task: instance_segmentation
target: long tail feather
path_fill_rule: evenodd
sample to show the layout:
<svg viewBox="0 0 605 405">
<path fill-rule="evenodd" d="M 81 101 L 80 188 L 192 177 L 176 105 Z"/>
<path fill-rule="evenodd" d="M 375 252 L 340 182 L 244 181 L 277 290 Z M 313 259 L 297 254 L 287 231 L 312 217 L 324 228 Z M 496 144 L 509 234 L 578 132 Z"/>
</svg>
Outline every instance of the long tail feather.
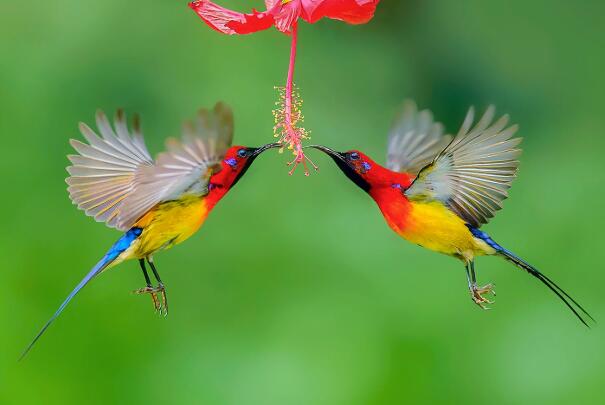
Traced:
<svg viewBox="0 0 605 405">
<path fill-rule="evenodd" d="M 585 316 L 594 322 L 596 322 L 594 318 L 574 299 L 553 281 L 530 264 L 505 249 L 499 252 L 502 257 L 503 257 L 539 280 L 560 298 L 564 303 L 586 327 L 590 327 L 584 316 Z"/>
<path fill-rule="evenodd" d="M 575 300 L 554 282 L 549 278 L 534 267 L 497 243 L 486 233 L 478 229 L 468 226 L 469 229 L 474 236 L 482 240 L 496 250 L 497 254 L 524 270 L 539 280 L 560 298 L 564 303 L 585 326 L 590 327 L 582 314 L 594 322 L 596 322 L 594 318 Z"/>
<path fill-rule="evenodd" d="M 39 339 L 53 322 L 61 313 L 77 293 L 114 260 L 107 261 L 105 257 L 90 271 L 66 298 L 54 314 L 41 329 L 24 351 L 18 360 L 20 361 L 24 358 Z"/>
<path fill-rule="evenodd" d="M 48 328 L 83 287 L 87 285 L 91 280 L 109 266 L 121 253 L 125 251 L 142 232 L 141 228 L 133 228 L 118 240 L 107 253 L 92 269 L 80 282 L 67 297 L 52 316 L 45 324 L 20 356 L 19 361 L 21 361 L 28 353 Z"/>
</svg>

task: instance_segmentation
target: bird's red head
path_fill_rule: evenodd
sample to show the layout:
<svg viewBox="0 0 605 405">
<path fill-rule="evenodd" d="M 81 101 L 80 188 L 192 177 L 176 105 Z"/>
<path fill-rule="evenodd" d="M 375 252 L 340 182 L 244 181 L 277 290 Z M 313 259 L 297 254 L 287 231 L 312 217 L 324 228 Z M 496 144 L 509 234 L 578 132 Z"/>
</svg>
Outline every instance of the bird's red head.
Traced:
<svg viewBox="0 0 605 405">
<path fill-rule="evenodd" d="M 358 150 L 350 150 L 346 152 L 337 152 L 331 149 L 321 145 L 311 145 L 310 147 L 320 150 L 329 155 L 348 178 L 365 191 L 369 193 L 373 190 L 396 187 L 403 188 L 407 187 L 411 182 L 411 177 L 405 174 L 394 172 L 385 168 L 378 164 L 365 154 Z"/>
<path fill-rule="evenodd" d="M 209 197 L 216 202 L 226 194 L 241 178 L 246 172 L 256 158 L 263 152 L 269 149 L 282 146 L 278 143 L 272 143 L 257 148 L 242 146 L 233 146 L 228 149 L 223 158 L 220 164 L 220 169 L 210 177 L 208 188 L 209 188 Z"/>
</svg>

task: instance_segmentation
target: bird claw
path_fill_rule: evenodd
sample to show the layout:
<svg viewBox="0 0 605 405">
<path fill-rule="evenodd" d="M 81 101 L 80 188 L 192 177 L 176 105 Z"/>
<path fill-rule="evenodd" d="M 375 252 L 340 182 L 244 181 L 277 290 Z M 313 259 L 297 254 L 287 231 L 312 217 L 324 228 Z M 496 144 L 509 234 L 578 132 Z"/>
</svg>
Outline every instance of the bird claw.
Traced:
<svg viewBox="0 0 605 405">
<path fill-rule="evenodd" d="M 485 294 L 491 294 L 496 297 L 496 295 L 493 284 L 487 284 L 487 285 L 480 287 L 474 284 L 471 288 L 471 297 L 473 302 L 485 310 L 491 309 L 484 304 L 493 304 L 495 301 L 490 300 L 483 296 Z"/>
<path fill-rule="evenodd" d="M 168 304 L 166 292 L 164 285 L 160 283 L 155 287 L 151 286 L 147 286 L 133 291 L 133 293 L 138 294 L 150 294 L 152 299 L 155 311 L 160 315 L 167 316 L 168 312 Z M 161 296 L 161 301 L 158 297 L 158 292 Z"/>
</svg>

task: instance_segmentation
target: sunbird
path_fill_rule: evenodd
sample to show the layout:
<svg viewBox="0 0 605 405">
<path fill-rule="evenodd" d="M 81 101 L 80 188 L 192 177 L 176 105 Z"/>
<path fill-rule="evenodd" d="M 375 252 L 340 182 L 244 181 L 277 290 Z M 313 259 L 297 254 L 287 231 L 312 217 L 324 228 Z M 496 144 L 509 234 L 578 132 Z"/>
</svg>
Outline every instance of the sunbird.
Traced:
<svg viewBox="0 0 605 405">
<path fill-rule="evenodd" d="M 184 126 L 182 140 L 171 139 L 167 140 L 167 151 L 160 153 L 155 161 L 151 157 L 144 142 L 139 119 L 135 116 L 132 134 L 128 129 L 125 114 L 120 110 L 116 113 L 114 129 L 103 112 L 99 111 L 95 117 L 100 137 L 83 122 L 78 127 L 88 144 L 73 139 L 69 142 L 79 154 L 67 156 L 73 165 L 67 168 L 70 175 L 66 180 L 71 201 L 89 216 L 124 233 L 65 299 L 22 354 L 23 358 L 79 291 L 102 272 L 126 260 L 138 259 L 146 283 L 145 287 L 135 291 L 140 294 L 147 293 L 151 295 L 155 310 L 166 315 L 168 310 L 166 291 L 153 260 L 155 253 L 168 249 L 192 236 L 202 225 L 213 208 L 242 177 L 254 161 L 262 152 L 281 145 L 275 143 L 256 148 L 241 146 L 231 146 L 233 135 L 233 114 L 231 109 L 223 103 L 217 103 L 212 111 L 201 109 L 194 124 L 189 123 Z M 147 262 L 158 284 L 153 286 L 146 267 Z"/>
<path fill-rule="evenodd" d="M 518 127 L 508 125 L 509 118 L 506 114 L 494 122 L 495 110 L 491 105 L 474 126 L 474 109 L 470 108 L 458 133 L 454 136 L 444 134 L 444 126 L 434 120 L 431 112 L 427 110 L 419 111 L 414 102 L 407 100 L 393 123 L 389 135 L 386 168 L 380 165 L 359 150 L 338 152 L 321 145 L 309 145 L 328 154 L 344 174 L 376 202 L 390 228 L 403 238 L 422 247 L 460 259 L 465 266 L 468 286 L 472 300 L 483 309 L 493 302 L 484 295 L 495 294 L 493 284 L 478 286 L 475 273 L 475 258 L 479 256 L 500 256 L 538 279 L 559 297 L 584 325 L 588 326 L 586 317 L 594 320 L 580 305 L 548 277 L 524 260 L 494 241 L 489 235 L 480 229 L 499 210 L 517 173 L 521 138 L 514 137 Z"/>
</svg>

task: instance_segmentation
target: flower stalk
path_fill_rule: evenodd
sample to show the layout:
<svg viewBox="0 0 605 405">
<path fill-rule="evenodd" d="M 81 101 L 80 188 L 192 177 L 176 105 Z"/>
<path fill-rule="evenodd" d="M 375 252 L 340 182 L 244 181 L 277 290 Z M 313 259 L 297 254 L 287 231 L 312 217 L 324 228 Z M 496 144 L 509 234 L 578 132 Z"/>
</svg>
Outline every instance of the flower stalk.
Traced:
<svg viewBox="0 0 605 405">
<path fill-rule="evenodd" d="M 243 13 L 223 7 L 210 0 L 194 0 L 188 5 L 208 26 L 217 31 L 229 35 L 245 35 L 274 27 L 284 34 L 291 36 L 291 47 L 288 73 L 285 87 L 276 87 L 279 93 L 279 98 L 273 111 L 274 121 L 274 135 L 282 145 L 281 152 L 286 148 L 293 152 L 295 158 L 287 164 L 293 167 L 288 174 L 292 174 L 301 163 L 304 167 L 305 175 L 309 175 L 308 165 L 318 170 L 317 166 L 305 155 L 302 143 L 305 139 L 309 139 L 309 132 L 302 127 L 303 117 L 301 110 L 302 102 L 294 82 L 294 76 L 297 48 L 297 29 L 299 20 L 312 24 L 324 18 L 343 21 L 349 24 L 364 24 L 370 21 L 380 0 L 265 0 L 267 10 L 259 12 L 253 9 L 251 13 Z"/>
<path fill-rule="evenodd" d="M 300 163 L 303 165 L 305 176 L 309 175 L 308 163 L 317 171 L 318 167 L 305 155 L 302 143 L 304 139 L 309 139 L 309 132 L 304 128 L 297 125 L 302 123 L 304 119 L 301 109 L 302 105 L 302 100 L 297 92 L 294 82 L 294 77 L 297 49 L 297 24 L 293 24 L 291 32 L 291 45 L 289 65 L 286 84 L 285 88 L 278 88 L 280 95 L 280 99 L 276 104 L 278 107 L 273 113 L 275 120 L 274 132 L 275 136 L 280 138 L 279 142 L 293 152 L 295 158 L 287 164 L 293 167 L 288 174 L 292 175 Z"/>
</svg>

